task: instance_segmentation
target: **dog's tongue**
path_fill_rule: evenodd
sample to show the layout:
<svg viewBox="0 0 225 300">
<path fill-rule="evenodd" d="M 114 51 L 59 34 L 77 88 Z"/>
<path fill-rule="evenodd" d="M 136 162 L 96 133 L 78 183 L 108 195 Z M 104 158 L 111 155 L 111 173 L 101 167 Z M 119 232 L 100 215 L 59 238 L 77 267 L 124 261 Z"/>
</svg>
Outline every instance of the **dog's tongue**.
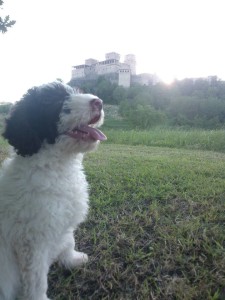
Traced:
<svg viewBox="0 0 225 300">
<path fill-rule="evenodd" d="M 80 130 L 85 132 L 90 134 L 88 135 L 94 139 L 94 140 L 98 140 L 102 141 L 107 140 L 107 137 L 98 129 L 88 126 L 83 126 L 79 128 Z"/>
</svg>

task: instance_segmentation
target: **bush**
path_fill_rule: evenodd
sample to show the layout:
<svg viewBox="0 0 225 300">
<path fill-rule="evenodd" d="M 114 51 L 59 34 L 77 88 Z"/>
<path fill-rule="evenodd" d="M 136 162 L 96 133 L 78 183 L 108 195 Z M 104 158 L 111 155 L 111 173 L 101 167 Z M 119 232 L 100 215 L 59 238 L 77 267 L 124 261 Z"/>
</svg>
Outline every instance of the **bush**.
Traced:
<svg viewBox="0 0 225 300">
<path fill-rule="evenodd" d="M 150 105 L 142 104 L 131 103 L 128 101 L 124 101 L 120 104 L 119 111 L 122 116 L 123 116 L 132 123 L 133 126 L 141 129 L 145 129 L 153 127 L 159 125 L 165 124 L 166 120 L 166 115 L 162 111 L 156 110 Z"/>
</svg>

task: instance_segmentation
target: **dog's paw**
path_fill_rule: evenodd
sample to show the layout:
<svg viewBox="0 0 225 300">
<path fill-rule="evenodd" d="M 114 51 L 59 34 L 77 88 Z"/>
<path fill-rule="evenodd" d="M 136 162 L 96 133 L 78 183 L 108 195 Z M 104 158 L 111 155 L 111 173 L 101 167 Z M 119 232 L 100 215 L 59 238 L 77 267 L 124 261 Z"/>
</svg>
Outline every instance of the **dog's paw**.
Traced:
<svg viewBox="0 0 225 300">
<path fill-rule="evenodd" d="M 84 264 L 88 262 L 88 257 L 85 253 L 72 250 L 73 251 L 66 251 L 62 253 L 59 259 L 59 262 L 65 266 L 65 267 L 70 269 L 71 268 L 79 266 Z"/>
<path fill-rule="evenodd" d="M 74 266 L 78 266 L 84 264 L 88 262 L 88 255 L 82 252 L 74 251 L 73 260 L 73 264 Z"/>
</svg>

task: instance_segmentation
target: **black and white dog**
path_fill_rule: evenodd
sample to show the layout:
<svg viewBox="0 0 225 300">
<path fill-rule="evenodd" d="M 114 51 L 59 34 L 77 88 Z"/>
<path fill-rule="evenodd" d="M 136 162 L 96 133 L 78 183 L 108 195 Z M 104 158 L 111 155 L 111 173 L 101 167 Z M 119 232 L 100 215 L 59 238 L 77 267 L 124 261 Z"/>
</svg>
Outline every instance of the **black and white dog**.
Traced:
<svg viewBox="0 0 225 300">
<path fill-rule="evenodd" d="M 70 268 L 86 262 L 88 258 L 86 254 L 74 250 L 75 244 L 73 232 L 86 217 L 88 210 L 88 185 L 83 172 L 82 161 L 83 153 L 95 149 L 99 142 L 106 139 L 105 135 L 96 128 L 103 123 L 104 114 L 101 101 L 98 97 L 88 94 L 75 94 L 72 88 L 59 82 L 29 89 L 22 99 L 16 103 L 7 121 L 3 135 L 14 148 L 15 152 L 3 164 L 0 176 L 0 300 L 13 300 L 17 298 L 25 300 L 48 300 L 46 293 L 47 289 L 47 275 L 50 266 L 55 260 Z"/>
</svg>

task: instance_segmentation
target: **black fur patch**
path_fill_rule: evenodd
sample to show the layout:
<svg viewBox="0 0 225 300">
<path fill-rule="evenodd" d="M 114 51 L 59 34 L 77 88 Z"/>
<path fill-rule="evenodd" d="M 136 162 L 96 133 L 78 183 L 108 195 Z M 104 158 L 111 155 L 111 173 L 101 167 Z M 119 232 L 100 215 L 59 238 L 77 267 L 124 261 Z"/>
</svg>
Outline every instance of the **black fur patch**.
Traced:
<svg viewBox="0 0 225 300">
<path fill-rule="evenodd" d="M 6 121 L 6 125 L 3 137 L 8 140 L 9 144 L 13 146 L 16 150 L 16 152 L 22 156 L 30 156 L 39 151 L 44 140 L 45 140 L 50 144 L 54 144 L 57 136 L 58 136 L 57 125 L 64 101 L 71 95 L 72 91 L 64 85 L 56 82 L 42 87 L 35 87 L 31 89 L 24 95 L 22 99 L 15 104 L 9 117 Z"/>
</svg>

